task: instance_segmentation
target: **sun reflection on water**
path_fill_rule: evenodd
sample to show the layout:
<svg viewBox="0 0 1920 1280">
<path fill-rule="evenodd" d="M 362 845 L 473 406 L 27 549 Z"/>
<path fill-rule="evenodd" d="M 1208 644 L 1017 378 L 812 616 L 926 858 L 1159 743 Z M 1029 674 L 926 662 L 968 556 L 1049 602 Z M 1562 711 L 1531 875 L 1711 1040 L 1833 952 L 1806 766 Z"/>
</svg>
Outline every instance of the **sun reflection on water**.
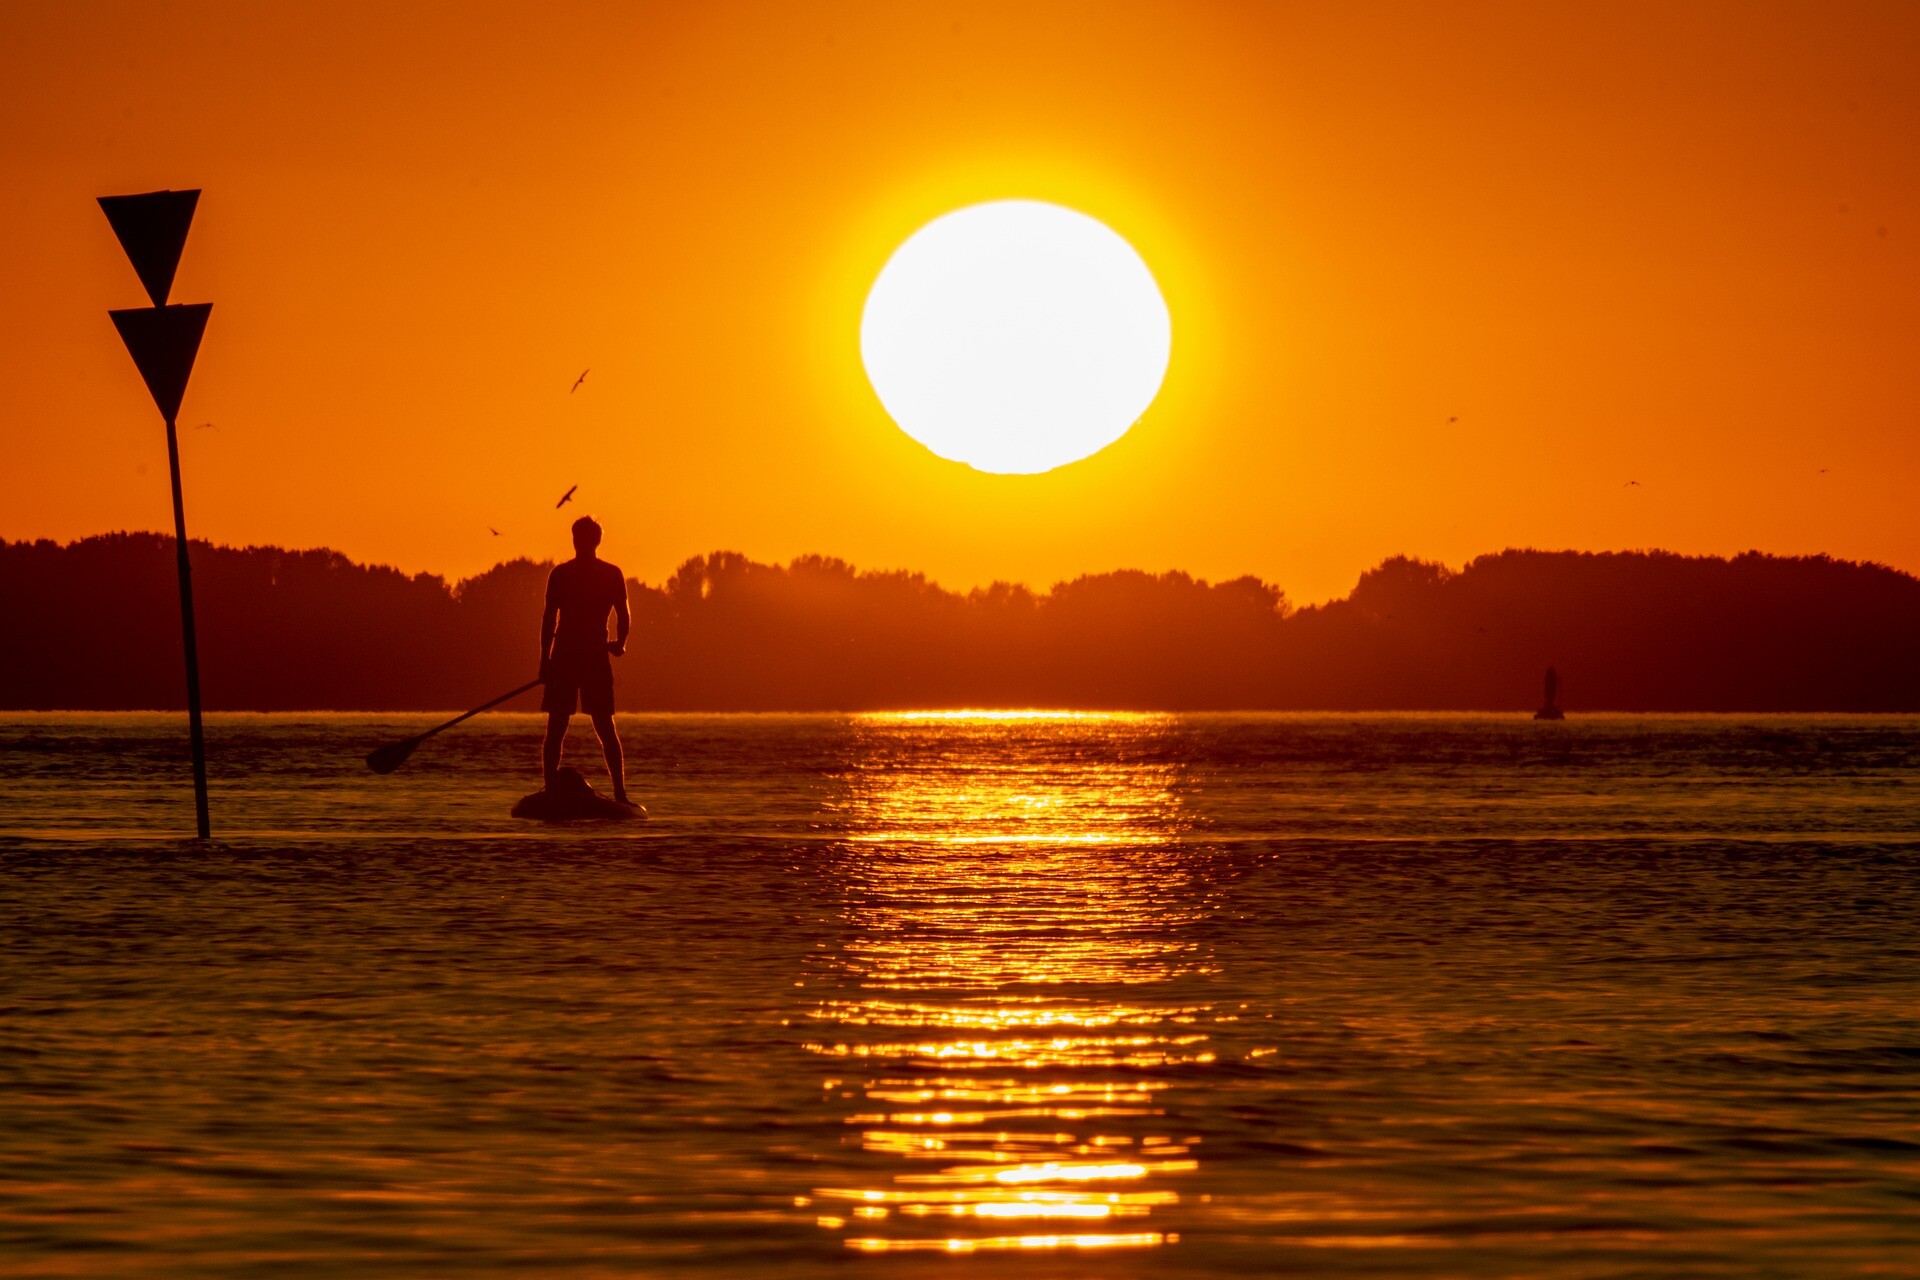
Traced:
<svg viewBox="0 0 1920 1280">
<path fill-rule="evenodd" d="M 806 1048 L 850 1076 L 825 1083 L 856 1104 L 845 1141 L 865 1155 L 858 1181 L 814 1188 L 818 1224 L 858 1251 L 1142 1248 L 1178 1240 L 1140 1221 L 1180 1201 L 1176 1179 L 1198 1168 L 1198 1136 L 1170 1131 L 1162 1096 L 1209 1062 L 1210 1004 L 1154 990 L 1207 973 L 1207 959 L 1186 928 L 1205 913 L 1206 886 L 1196 882 L 1179 838 L 1192 825 L 1179 800 L 1177 769 L 1145 750 L 1166 721 L 1147 715 L 942 712 L 863 717 L 862 765 L 850 780 L 846 941 L 833 961 L 836 992 L 810 1012 L 820 1030 Z M 1005 1234 L 1024 1223 L 1036 1234 Z"/>
</svg>

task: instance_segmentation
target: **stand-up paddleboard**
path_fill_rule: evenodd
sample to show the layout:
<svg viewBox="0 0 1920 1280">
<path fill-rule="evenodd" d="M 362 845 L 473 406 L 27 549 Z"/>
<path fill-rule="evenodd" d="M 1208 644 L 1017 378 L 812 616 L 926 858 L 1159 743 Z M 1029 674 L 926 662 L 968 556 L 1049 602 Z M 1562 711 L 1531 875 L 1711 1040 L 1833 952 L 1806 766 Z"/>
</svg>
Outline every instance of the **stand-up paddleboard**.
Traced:
<svg viewBox="0 0 1920 1280">
<path fill-rule="evenodd" d="M 622 821 L 645 819 L 648 815 L 643 807 L 619 802 L 595 793 L 579 772 L 567 766 L 557 771 L 548 788 L 526 795 L 512 807 L 511 817 L 550 822 L 585 821 Z"/>
</svg>

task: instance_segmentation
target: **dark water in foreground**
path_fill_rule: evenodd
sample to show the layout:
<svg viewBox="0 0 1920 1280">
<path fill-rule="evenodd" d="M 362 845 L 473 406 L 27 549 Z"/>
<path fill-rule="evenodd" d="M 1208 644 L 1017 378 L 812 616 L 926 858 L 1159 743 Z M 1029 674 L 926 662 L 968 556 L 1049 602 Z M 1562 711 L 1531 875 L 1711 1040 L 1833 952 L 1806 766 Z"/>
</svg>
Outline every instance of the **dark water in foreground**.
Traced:
<svg viewBox="0 0 1920 1280">
<path fill-rule="evenodd" d="M 1920 1271 L 1920 721 L 1237 717 L 635 719 L 627 732 L 637 790 L 657 816 L 639 829 L 537 829 L 503 817 L 525 782 L 534 721 L 496 716 L 438 742 L 389 780 L 359 769 L 364 749 L 428 717 L 220 717 L 213 722 L 217 849 L 192 846 L 179 725 L 173 717 L 0 718 L 0 1272 L 13 1276 L 939 1275 L 1882 1276 Z"/>
</svg>

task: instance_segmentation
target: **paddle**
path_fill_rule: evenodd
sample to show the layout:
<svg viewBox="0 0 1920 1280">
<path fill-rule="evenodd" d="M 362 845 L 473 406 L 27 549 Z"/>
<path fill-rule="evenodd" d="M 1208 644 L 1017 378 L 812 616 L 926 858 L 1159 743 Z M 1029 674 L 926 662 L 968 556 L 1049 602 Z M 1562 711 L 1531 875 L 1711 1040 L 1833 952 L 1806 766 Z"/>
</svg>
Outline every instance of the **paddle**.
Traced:
<svg viewBox="0 0 1920 1280">
<path fill-rule="evenodd" d="M 383 775 L 390 774 L 399 768 L 420 744 L 428 738 L 469 718 L 532 689 L 543 683 L 541 679 L 535 679 L 422 733 L 379 747 L 367 755 L 366 762 L 370 770 Z"/>
</svg>

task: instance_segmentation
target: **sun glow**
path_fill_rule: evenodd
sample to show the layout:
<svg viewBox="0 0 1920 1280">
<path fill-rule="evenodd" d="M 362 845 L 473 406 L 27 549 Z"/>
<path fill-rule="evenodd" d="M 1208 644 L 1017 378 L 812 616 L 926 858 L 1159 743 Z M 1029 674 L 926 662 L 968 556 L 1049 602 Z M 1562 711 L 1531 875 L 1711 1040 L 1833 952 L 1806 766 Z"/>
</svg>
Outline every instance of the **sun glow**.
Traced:
<svg viewBox="0 0 1920 1280">
<path fill-rule="evenodd" d="M 1172 330 L 1166 304 L 1147 265 L 1125 240 L 1097 220 L 1061 206 L 1033 201 L 1001 201 L 957 210 L 922 227 L 891 256 L 869 293 L 861 326 L 862 358 L 873 388 L 897 425 L 938 455 L 993 473 L 1037 473 L 1087 457 L 1123 436 L 1153 402 L 1168 368 Z"/>
</svg>

